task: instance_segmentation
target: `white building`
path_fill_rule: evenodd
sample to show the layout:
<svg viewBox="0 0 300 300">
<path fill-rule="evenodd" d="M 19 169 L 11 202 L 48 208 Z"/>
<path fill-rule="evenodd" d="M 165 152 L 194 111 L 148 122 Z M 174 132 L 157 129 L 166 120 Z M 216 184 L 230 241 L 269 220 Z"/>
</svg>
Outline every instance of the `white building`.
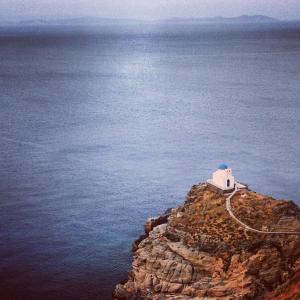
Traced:
<svg viewBox="0 0 300 300">
<path fill-rule="evenodd" d="M 235 188 L 235 184 L 236 184 L 234 176 L 232 174 L 232 169 L 227 166 L 228 165 L 224 163 L 219 166 L 219 168 L 214 173 L 213 171 L 212 179 L 210 179 L 209 178 L 208 183 L 222 190 L 223 191 L 233 190 Z"/>
</svg>

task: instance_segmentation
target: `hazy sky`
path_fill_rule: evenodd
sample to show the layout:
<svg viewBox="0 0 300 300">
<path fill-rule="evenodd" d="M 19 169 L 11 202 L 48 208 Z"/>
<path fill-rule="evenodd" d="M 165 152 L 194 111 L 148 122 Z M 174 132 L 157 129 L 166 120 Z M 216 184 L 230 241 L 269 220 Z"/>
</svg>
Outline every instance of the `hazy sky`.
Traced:
<svg viewBox="0 0 300 300">
<path fill-rule="evenodd" d="M 222 15 L 223 16 L 235 16 L 243 14 L 263 14 L 282 19 L 300 19 L 300 0 L 0 0 L 0 15 L 1 19 L 11 19 L 41 16 L 45 17 L 82 16 L 95 16 L 106 17 L 129 18 L 156 19 L 174 17 L 202 17 Z"/>
</svg>

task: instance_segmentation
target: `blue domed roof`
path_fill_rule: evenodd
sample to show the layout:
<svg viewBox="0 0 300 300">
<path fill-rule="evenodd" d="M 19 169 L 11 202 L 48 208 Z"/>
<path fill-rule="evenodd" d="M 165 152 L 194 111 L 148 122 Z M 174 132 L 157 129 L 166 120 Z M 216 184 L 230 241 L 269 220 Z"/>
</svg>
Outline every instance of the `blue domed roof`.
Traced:
<svg viewBox="0 0 300 300">
<path fill-rule="evenodd" d="M 223 163 L 219 165 L 218 169 L 223 170 L 224 170 L 228 169 L 228 165 L 225 163 Z"/>
</svg>

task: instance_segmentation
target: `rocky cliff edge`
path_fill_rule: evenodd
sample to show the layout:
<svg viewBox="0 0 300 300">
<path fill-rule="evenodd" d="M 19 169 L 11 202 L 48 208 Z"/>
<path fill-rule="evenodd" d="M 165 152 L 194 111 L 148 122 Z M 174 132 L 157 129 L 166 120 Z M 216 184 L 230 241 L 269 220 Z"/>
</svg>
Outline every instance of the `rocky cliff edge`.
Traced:
<svg viewBox="0 0 300 300">
<path fill-rule="evenodd" d="M 224 300 L 239 299 L 271 299 L 275 300 L 300 299 L 300 234 L 266 234 L 251 232 L 232 219 L 226 209 L 226 196 L 219 194 L 206 184 L 200 184 L 192 187 L 184 204 L 167 212 L 158 218 L 149 219 L 145 225 L 145 234 L 136 241 L 133 246 L 133 258 L 132 269 L 123 283 L 117 285 L 112 298 L 116 300 L 133 299 L 155 299 L 159 300 L 176 299 L 180 300 L 195 299 L 211 300 L 216 299 Z M 235 215 L 252 228 L 265 231 L 291 231 L 300 232 L 300 209 L 291 201 L 275 200 L 270 197 L 258 194 L 246 189 L 237 192 L 231 200 L 231 205 Z"/>
</svg>

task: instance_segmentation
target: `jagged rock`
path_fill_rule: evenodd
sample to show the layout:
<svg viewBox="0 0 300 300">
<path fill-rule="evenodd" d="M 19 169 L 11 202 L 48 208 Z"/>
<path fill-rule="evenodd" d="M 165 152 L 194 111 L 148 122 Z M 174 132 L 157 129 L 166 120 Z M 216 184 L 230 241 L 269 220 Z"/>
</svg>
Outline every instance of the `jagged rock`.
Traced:
<svg viewBox="0 0 300 300">
<path fill-rule="evenodd" d="M 167 223 L 169 217 L 171 212 L 171 209 L 168 209 L 163 215 L 155 218 L 149 218 L 145 224 L 144 227 L 145 234 L 141 235 L 138 239 L 133 242 L 132 247 L 132 251 L 134 252 L 138 249 L 138 245 L 139 245 L 141 241 L 148 237 L 149 233 L 153 230 L 154 227 Z"/>
<path fill-rule="evenodd" d="M 192 299 L 197 300 L 217 300 L 250 299 L 299 299 L 300 292 L 300 235 L 289 235 L 261 234 L 248 231 L 230 217 L 225 206 L 225 196 L 216 192 L 204 184 L 193 185 L 187 196 L 185 204 L 169 211 L 161 217 L 149 219 L 145 225 L 145 234 L 135 242 L 132 269 L 126 282 L 117 286 L 114 292 L 113 299 L 142 299 L 167 300 L 171 299 L 184 300 Z M 237 216 L 250 226 L 259 230 L 286 231 L 300 231 L 300 209 L 292 202 L 281 201 L 246 190 L 237 193 L 232 200 L 232 208 Z"/>
<path fill-rule="evenodd" d="M 149 218 L 144 226 L 145 233 L 148 234 L 153 230 L 153 228 L 159 225 L 167 223 L 170 212 L 169 214 L 165 214 L 156 218 Z"/>
</svg>

